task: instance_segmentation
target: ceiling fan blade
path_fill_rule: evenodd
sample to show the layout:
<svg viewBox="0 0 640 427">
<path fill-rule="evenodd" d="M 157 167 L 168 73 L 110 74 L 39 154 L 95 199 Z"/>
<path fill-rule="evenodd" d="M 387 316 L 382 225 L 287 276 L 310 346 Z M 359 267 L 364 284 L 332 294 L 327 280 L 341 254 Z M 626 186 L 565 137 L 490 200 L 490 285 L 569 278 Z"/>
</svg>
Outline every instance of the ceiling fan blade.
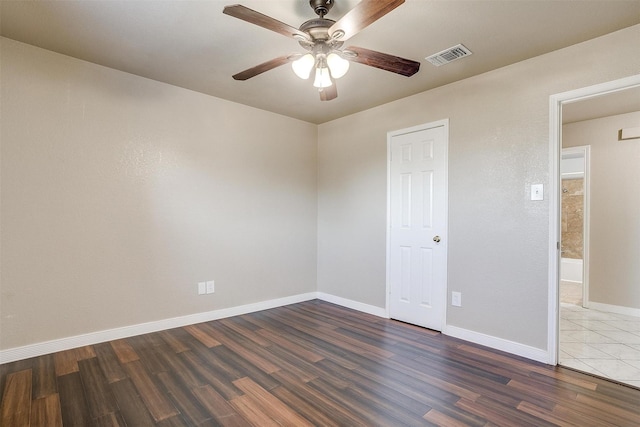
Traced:
<svg viewBox="0 0 640 427">
<path fill-rule="evenodd" d="M 415 61 L 363 48 L 351 46 L 344 50 L 355 52 L 357 56 L 348 59 L 351 61 L 374 67 L 409 77 L 418 72 L 420 67 L 420 63 Z"/>
<path fill-rule="evenodd" d="M 338 30 L 342 30 L 345 34 L 338 40 L 347 40 L 369 25 L 382 17 L 397 7 L 404 3 L 405 0 L 363 0 L 330 27 L 329 34 L 331 35 Z"/>
<path fill-rule="evenodd" d="M 324 90 L 319 91 L 321 101 L 329 101 L 334 99 L 337 98 L 337 89 L 335 81 L 333 81 L 333 84 L 328 87 L 322 89 Z"/>
<path fill-rule="evenodd" d="M 223 13 L 278 33 L 291 38 L 296 35 L 309 39 L 309 36 L 305 33 L 297 29 L 268 16 L 241 5 L 237 4 L 237 5 L 224 6 Z"/>
<path fill-rule="evenodd" d="M 281 56 L 248 69 L 238 73 L 232 76 L 234 80 L 246 80 L 253 77 L 287 63 L 289 62 L 289 56 Z"/>
</svg>

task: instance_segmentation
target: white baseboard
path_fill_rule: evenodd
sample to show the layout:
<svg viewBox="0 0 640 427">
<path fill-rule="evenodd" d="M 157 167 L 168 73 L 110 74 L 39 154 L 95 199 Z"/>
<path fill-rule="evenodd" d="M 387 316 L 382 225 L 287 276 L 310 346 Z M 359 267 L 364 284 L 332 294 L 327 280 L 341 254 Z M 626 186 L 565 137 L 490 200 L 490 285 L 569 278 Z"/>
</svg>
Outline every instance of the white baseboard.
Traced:
<svg viewBox="0 0 640 427">
<path fill-rule="evenodd" d="M 348 308 L 358 311 L 384 318 L 388 318 L 386 311 L 386 309 L 355 301 L 325 293 L 321 292 L 317 292 L 317 299 L 328 302 Z"/>
<path fill-rule="evenodd" d="M 235 316 L 302 302 L 317 299 L 383 318 L 389 318 L 386 309 L 321 292 L 311 292 L 302 294 L 234 307 L 222 309 L 118 328 L 69 337 L 0 351 L 0 364 L 2 364 L 70 349 L 153 332 Z M 468 341 L 544 363 L 549 362 L 547 351 L 499 338 L 453 326 L 445 325 L 443 334 Z"/>
<path fill-rule="evenodd" d="M 610 313 L 620 314 L 637 317 L 640 317 L 640 309 L 636 308 L 614 305 L 607 304 L 588 301 L 586 305 L 587 308 Z"/>
<path fill-rule="evenodd" d="M 446 325 L 442 332 L 443 334 L 457 338 L 516 355 L 540 362 L 545 363 L 549 361 L 548 351 L 519 343 L 481 333 L 450 325 Z"/>
<path fill-rule="evenodd" d="M 235 316 L 273 308 L 315 299 L 319 297 L 315 291 L 309 293 L 296 295 L 228 308 L 172 318 L 95 332 L 18 347 L 4 350 L 0 350 L 0 364 L 9 363 L 15 361 L 75 348 L 153 332 Z"/>
</svg>

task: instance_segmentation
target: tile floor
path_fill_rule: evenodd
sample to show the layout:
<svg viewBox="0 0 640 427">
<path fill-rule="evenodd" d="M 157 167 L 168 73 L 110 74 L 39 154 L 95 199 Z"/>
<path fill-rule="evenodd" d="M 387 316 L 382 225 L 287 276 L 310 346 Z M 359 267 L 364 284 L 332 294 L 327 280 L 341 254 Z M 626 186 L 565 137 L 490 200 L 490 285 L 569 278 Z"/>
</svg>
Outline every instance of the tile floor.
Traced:
<svg viewBox="0 0 640 427">
<path fill-rule="evenodd" d="M 582 299 L 583 287 L 583 283 L 564 281 L 560 281 L 560 302 L 569 303 L 575 305 L 582 305 L 583 297 Z"/>
<path fill-rule="evenodd" d="M 593 310 L 569 303 L 561 302 L 560 313 L 560 344 L 559 363 L 562 365 L 640 387 L 640 317 L 636 317 Z"/>
</svg>

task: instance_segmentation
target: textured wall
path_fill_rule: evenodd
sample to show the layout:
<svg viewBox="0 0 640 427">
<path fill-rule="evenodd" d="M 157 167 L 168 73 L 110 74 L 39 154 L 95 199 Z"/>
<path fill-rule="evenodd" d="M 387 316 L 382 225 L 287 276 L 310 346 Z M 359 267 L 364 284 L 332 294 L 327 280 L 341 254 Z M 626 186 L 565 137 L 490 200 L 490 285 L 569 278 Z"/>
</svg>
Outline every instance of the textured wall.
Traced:
<svg viewBox="0 0 640 427">
<path fill-rule="evenodd" d="M 574 123 L 563 126 L 563 147 L 590 145 L 590 185 L 589 300 L 593 302 L 640 309 L 640 224 L 640 139 L 618 141 L 618 131 L 623 128 L 640 126 L 640 112 L 626 114 Z"/>
<path fill-rule="evenodd" d="M 583 255 L 583 239 L 584 217 L 584 179 L 562 179 L 562 185 L 561 202 L 562 208 L 561 221 L 562 258 L 582 259 Z"/>
<path fill-rule="evenodd" d="M 386 138 L 387 132 L 446 118 L 450 118 L 449 163 L 449 243 L 448 288 L 463 293 L 463 307 L 447 307 L 448 324 L 544 349 L 547 345 L 549 201 L 529 201 L 531 183 L 548 183 L 549 165 L 549 95 L 640 73 L 640 57 L 637 53 L 640 25 L 612 34 L 327 123 L 319 126 L 318 267 L 318 286 L 321 291 L 380 307 L 386 303 Z M 422 73 L 437 71 L 425 64 Z"/>
<path fill-rule="evenodd" d="M 69 336 L 316 291 L 316 126 L 67 57 L 2 38 L 1 220 L 1 348 L 5 349 Z M 216 280 L 216 294 L 197 296 L 197 281 Z"/>
<path fill-rule="evenodd" d="M 1 349 L 84 333 L 233 306 L 315 290 L 321 291 L 384 308 L 385 302 L 386 132 L 450 117 L 449 251 L 449 288 L 464 292 L 464 306 L 448 311 L 449 324 L 542 348 L 546 346 L 547 315 L 548 203 L 528 201 L 529 186 L 548 178 L 548 95 L 639 73 L 640 57 L 636 54 L 639 26 L 331 122 L 317 128 L 312 125 L 83 62 L 2 39 L 1 219 Z M 216 294 L 206 297 L 195 296 L 196 281 L 216 279 Z M 319 141 L 316 159 L 316 129 Z"/>
</svg>

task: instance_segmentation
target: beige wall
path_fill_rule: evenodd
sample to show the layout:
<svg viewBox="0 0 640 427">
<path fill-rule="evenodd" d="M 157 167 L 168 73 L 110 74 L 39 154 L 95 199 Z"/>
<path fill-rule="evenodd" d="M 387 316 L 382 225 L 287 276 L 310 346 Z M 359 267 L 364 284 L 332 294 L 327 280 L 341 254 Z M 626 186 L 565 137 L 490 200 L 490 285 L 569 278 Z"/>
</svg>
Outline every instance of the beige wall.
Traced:
<svg viewBox="0 0 640 427">
<path fill-rule="evenodd" d="M 590 145 L 590 225 L 589 262 L 589 301 L 594 302 L 640 309 L 640 139 L 618 141 L 618 131 L 623 128 L 640 126 L 640 112 L 621 115 L 563 125 L 563 147 Z"/>
<path fill-rule="evenodd" d="M 6 349 L 53 339 L 316 291 L 316 126 L 92 64 L 1 38 L 1 116 L 2 120 L 1 141 L 1 349 Z M 216 280 L 216 294 L 197 296 L 197 281 Z"/>
<path fill-rule="evenodd" d="M 446 118 L 450 118 L 449 164 L 449 242 L 448 289 L 462 292 L 463 307 L 448 307 L 447 322 L 451 325 L 543 349 L 547 346 L 549 203 L 529 200 L 531 183 L 549 183 L 549 95 L 640 73 L 640 57 L 637 53 L 640 25 L 606 36 L 327 123 L 319 126 L 318 267 L 318 287 L 320 291 L 380 307 L 385 307 L 386 132 Z M 424 64 L 423 74 L 433 71 L 428 64 Z"/>
<path fill-rule="evenodd" d="M 386 132 L 449 117 L 449 289 L 463 292 L 463 308 L 448 308 L 448 324 L 540 348 L 546 347 L 548 242 L 549 224 L 548 201 L 533 202 L 528 199 L 531 183 L 548 183 L 548 95 L 640 73 L 640 58 L 636 53 L 640 25 L 613 34 L 318 126 L 320 127 L 76 60 L 2 38 L 1 219 L 0 348 L 4 349 L 79 334 L 217 309 L 317 290 L 379 307 L 385 306 Z M 207 297 L 196 296 L 196 281 L 216 279 L 216 293 Z"/>
</svg>

